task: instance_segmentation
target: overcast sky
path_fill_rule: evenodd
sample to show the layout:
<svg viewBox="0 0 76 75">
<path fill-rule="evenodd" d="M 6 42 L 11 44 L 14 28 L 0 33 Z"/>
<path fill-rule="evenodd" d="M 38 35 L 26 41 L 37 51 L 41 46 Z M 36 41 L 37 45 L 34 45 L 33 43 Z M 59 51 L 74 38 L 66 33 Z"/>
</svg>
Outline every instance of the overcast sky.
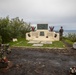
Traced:
<svg viewBox="0 0 76 75">
<path fill-rule="evenodd" d="M 0 0 L 0 17 L 5 17 L 9 15 L 10 18 L 20 17 L 19 18 L 24 20 L 24 21 L 28 23 L 30 22 L 32 26 L 33 25 L 40 23 L 47 23 L 51 26 L 55 26 L 55 28 L 58 28 L 59 26 L 63 26 L 65 30 L 68 29 L 75 29 L 76 31 L 76 0 Z"/>
</svg>

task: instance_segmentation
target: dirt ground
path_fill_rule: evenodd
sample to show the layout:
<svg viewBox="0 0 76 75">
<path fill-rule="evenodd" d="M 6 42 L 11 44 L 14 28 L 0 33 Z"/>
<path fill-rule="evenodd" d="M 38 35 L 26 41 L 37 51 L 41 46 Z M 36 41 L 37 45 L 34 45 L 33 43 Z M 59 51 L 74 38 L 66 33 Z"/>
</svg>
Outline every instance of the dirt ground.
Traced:
<svg viewBox="0 0 76 75">
<path fill-rule="evenodd" d="M 72 48 L 66 49 L 50 49 L 46 48 L 48 49 L 43 48 L 45 49 L 35 48 L 12 48 L 12 52 L 9 56 L 8 54 L 8 58 L 13 64 L 13 66 L 9 69 L 8 70 L 8 71 L 4 73 L 0 72 L 0 75 L 69 75 L 69 68 L 73 66 L 76 66 L 76 50 L 70 49 Z"/>
</svg>

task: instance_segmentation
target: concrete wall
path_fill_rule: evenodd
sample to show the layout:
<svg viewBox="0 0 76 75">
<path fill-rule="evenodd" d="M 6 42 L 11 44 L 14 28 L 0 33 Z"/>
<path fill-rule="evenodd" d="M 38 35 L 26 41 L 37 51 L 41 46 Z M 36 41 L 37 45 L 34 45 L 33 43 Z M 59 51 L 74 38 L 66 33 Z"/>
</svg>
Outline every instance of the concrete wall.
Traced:
<svg viewBox="0 0 76 75">
<path fill-rule="evenodd" d="M 46 41 L 59 41 L 59 33 L 53 32 L 46 30 L 35 30 L 37 31 L 32 31 L 28 33 L 26 33 L 26 40 L 33 40 Z M 40 35 L 40 33 L 44 33 L 44 35 Z"/>
</svg>

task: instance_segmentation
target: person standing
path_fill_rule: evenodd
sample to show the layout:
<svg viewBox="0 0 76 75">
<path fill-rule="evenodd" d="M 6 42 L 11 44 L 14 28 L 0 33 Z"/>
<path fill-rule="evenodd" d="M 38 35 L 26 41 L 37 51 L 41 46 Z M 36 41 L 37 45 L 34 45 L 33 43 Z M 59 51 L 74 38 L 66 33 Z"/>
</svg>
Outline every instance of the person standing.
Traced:
<svg viewBox="0 0 76 75">
<path fill-rule="evenodd" d="M 60 40 L 62 40 L 63 32 L 64 31 L 62 25 L 59 31 L 60 36 Z"/>
</svg>

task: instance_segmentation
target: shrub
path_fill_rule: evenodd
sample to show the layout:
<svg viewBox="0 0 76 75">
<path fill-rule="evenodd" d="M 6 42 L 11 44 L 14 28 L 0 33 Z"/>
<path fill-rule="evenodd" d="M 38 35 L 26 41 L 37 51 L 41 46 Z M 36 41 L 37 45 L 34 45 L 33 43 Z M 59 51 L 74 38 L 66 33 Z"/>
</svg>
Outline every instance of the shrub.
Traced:
<svg viewBox="0 0 76 75">
<path fill-rule="evenodd" d="M 2 43 L 2 39 L 0 35 L 0 45 Z"/>
<path fill-rule="evenodd" d="M 68 33 L 68 39 L 72 41 L 73 42 L 75 42 L 76 40 L 76 34 L 74 33 Z"/>
</svg>

